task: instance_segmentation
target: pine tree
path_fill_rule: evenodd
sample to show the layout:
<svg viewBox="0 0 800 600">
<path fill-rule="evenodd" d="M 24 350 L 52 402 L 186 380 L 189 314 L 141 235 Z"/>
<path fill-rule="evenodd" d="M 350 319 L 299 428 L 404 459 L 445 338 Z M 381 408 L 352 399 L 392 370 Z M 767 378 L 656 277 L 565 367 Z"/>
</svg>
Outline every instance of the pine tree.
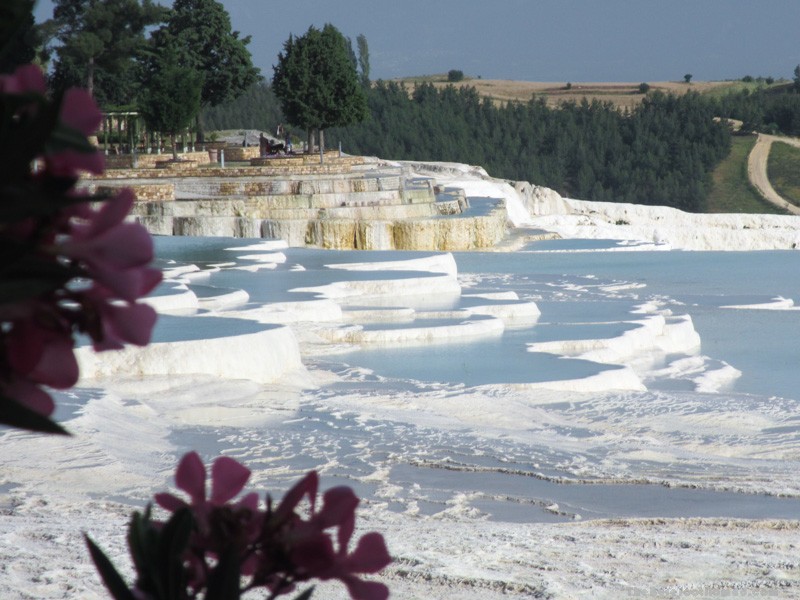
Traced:
<svg viewBox="0 0 800 600">
<path fill-rule="evenodd" d="M 57 37 L 62 44 L 57 50 L 58 57 L 53 76 L 54 87 L 59 91 L 74 86 L 86 87 L 101 105 L 120 105 L 129 104 L 136 94 L 136 61 L 146 43 L 145 28 L 164 20 L 168 10 L 148 0 L 55 0 L 53 23 L 58 30 Z"/>
<path fill-rule="evenodd" d="M 201 74 L 180 64 L 180 51 L 171 40 L 167 40 L 150 55 L 145 66 L 146 75 L 144 91 L 138 105 L 142 117 L 150 130 L 168 134 L 171 140 L 173 160 L 177 160 L 176 135 L 190 125 L 200 110 L 203 79 Z"/>
<path fill-rule="evenodd" d="M 309 152 L 313 145 L 313 130 L 318 130 L 320 135 L 320 149 L 324 149 L 324 130 L 331 127 L 341 127 L 364 120 L 368 116 L 365 90 L 359 83 L 355 68 L 350 58 L 348 41 L 332 24 L 326 24 L 321 31 L 311 26 L 304 35 L 296 38 L 290 35 L 278 57 L 278 64 L 274 67 L 273 90 L 281 102 L 282 110 L 290 123 L 306 130 L 309 136 Z"/>
<path fill-rule="evenodd" d="M 157 35 L 163 37 L 168 36 L 174 39 L 170 42 L 181 51 L 180 63 L 201 75 L 203 79 L 201 101 L 203 107 L 211 107 L 235 99 L 260 79 L 260 72 L 252 63 L 252 57 L 247 47 L 251 36 L 239 37 L 239 31 L 233 31 L 229 15 L 222 4 L 214 0 L 175 0 L 172 13 L 167 24 Z M 198 119 L 197 124 L 198 141 L 204 141 L 202 122 Z"/>
</svg>

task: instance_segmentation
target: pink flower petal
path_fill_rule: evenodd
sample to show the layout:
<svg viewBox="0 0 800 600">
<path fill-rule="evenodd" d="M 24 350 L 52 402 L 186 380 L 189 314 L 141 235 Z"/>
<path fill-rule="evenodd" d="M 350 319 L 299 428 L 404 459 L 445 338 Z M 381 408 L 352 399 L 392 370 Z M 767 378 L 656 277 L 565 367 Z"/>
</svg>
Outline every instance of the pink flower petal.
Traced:
<svg viewBox="0 0 800 600">
<path fill-rule="evenodd" d="M 212 487 L 210 500 L 212 504 L 221 505 L 235 497 L 244 487 L 251 474 L 250 470 L 232 458 L 223 456 L 216 459 L 212 466 Z"/>
<path fill-rule="evenodd" d="M 157 319 L 157 312 L 147 304 L 121 304 L 111 303 L 104 299 L 96 299 L 91 296 L 98 296 L 92 290 L 86 296 L 96 303 L 102 324 L 102 339 L 94 339 L 94 348 L 98 351 L 122 348 L 127 343 L 143 346 L 150 342 L 152 331 Z"/>
<path fill-rule="evenodd" d="M 75 385 L 79 377 L 79 368 L 73 350 L 74 343 L 72 337 L 59 337 L 48 343 L 44 350 L 41 360 L 34 370 L 29 373 L 28 377 L 34 381 L 59 389 L 66 389 Z"/>
<path fill-rule="evenodd" d="M 0 93 L 11 94 L 20 94 L 28 92 L 34 92 L 44 95 L 46 92 L 46 83 L 44 75 L 42 71 L 39 67 L 32 64 L 19 66 L 13 74 L 0 76 Z"/>
<path fill-rule="evenodd" d="M 144 296 L 155 288 L 162 279 L 162 274 L 159 270 L 144 267 L 124 270 L 119 270 L 99 265 L 93 265 L 90 270 L 90 274 L 95 282 L 120 298 L 132 302 Z"/>
<path fill-rule="evenodd" d="M 346 553 L 349 542 L 355 527 L 355 511 L 349 517 L 344 519 L 339 525 L 337 536 L 337 540 L 339 545 L 339 549 L 340 553 Z"/>
<path fill-rule="evenodd" d="M 376 532 L 370 532 L 361 537 L 354 552 L 348 556 L 346 563 L 348 572 L 367 573 L 375 573 L 381 570 L 391 563 L 391 558 L 382 535 Z"/>
<path fill-rule="evenodd" d="M 336 576 L 335 572 L 336 556 L 332 542 L 328 534 L 318 533 L 295 544 L 292 550 L 292 561 L 299 567 L 307 571 L 309 576 L 324 579 L 329 579 Z"/>
<path fill-rule="evenodd" d="M 115 268 L 129 268 L 142 266 L 151 262 L 153 258 L 153 244 L 149 233 L 143 226 L 133 223 L 123 223 L 112 228 L 85 244 L 85 249 L 93 254 L 85 258 L 93 262 L 103 262 Z"/>
<path fill-rule="evenodd" d="M 158 505 L 167 510 L 174 512 L 187 505 L 184 501 L 169 493 L 158 493 L 154 495 L 154 499 Z"/>
<path fill-rule="evenodd" d="M 98 108 L 96 103 L 87 90 L 76 88 L 69 88 L 63 96 L 60 112 L 60 119 L 62 123 L 81 132 L 84 136 L 89 136 L 95 133 L 102 120 L 102 114 Z"/>
<path fill-rule="evenodd" d="M 151 268 L 138 268 L 139 285 L 139 298 L 148 294 L 163 280 L 163 274 L 159 269 Z"/>
<path fill-rule="evenodd" d="M 186 454 L 181 460 L 176 471 L 175 478 L 177 487 L 189 494 L 194 503 L 204 503 L 206 496 L 205 491 L 206 471 L 201 459 L 197 453 L 193 451 Z"/>
<path fill-rule="evenodd" d="M 306 476 L 293 486 L 284 496 L 275 513 L 276 518 L 281 519 L 286 518 L 293 513 L 297 506 L 301 501 L 303 497 L 307 495 L 312 506 L 312 511 L 314 506 L 318 485 L 318 476 L 316 471 L 310 471 Z"/>
<path fill-rule="evenodd" d="M 359 499 L 350 487 L 340 486 L 329 489 L 325 492 L 323 498 L 323 505 L 320 511 L 315 517 L 315 521 L 320 522 L 322 528 L 333 527 L 353 518 L 356 507 L 359 503 Z"/>
<path fill-rule="evenodd" d="M 354 576 L 346 576 L 341 579 L 347 587 L 352 600 L 386 600 L 389 596 L 389 588 L 382 583 L 362 580 Z"/>
<path fill-rule="evenodd" d="M 92 220 L 86 233 L 86 237 L 94 237 L 116 225 L 122 223 L 129 213 L 134 203 L 135 197 L 132 191 L 128 188 L 122 188 L 117 195 L 117 196 L 104 202 L 100 209 L 92 216 Z"/>
<path fill-rule="evenodd" d="M 5 393 L 19 403 L 36 412 L 44 416 L 49 416 L 55 411 L 55 404 L 50 395 L 36 385 L 28 381 L 19 379 L 16 379 L 4 386 Z"/>
<path fill-rule="evenodd" d="M 157 319 L 157 313 L 150 305 L 136 303 L 123 306 L 109 305 L 109 312 L 113 320 L 113 329 L 119 339 L 126 342 L 141 346 L 145 346 L 150 342 L 152 331 Z"/>
<path fill-rule="evenodd" d="M 71 333 L 42 328 L 28 319 L 15 322 L 7 341 L 8 358 L 12 369 L 34 382 L 61 389 L 72 387 L 78 380 L 78 366 L 73 351 L 74 342 Z"/>
<path fill-rule="evenodd" d="M 239 502 L 237 506 L 243 507 L 248 509 L 254 513 L 258 511 L 259 501 L 259 494 L 255 492 L 252 492 L 243 497 Z"/>
</svg>

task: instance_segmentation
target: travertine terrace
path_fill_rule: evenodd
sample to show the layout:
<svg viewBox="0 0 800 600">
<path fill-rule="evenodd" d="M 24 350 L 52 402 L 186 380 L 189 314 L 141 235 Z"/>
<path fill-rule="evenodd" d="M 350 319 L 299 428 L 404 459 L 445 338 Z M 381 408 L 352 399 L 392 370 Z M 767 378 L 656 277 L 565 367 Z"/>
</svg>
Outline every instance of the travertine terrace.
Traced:
<svg viewBox="0 0 800 600">
<path fill-rule="evenodd" d="M 337 249 L 469 250 L 494 246 L 505 235 L 507 217 L 503 199 L 480 199 L 472 203 L 460 189 L 439 186 L 430 178 L 416 175 L 407 165 L 328 152 L 321 163 L 319 155 L 259 158 L 257 148 L 225 148 L 228 167 L 210 163 L 208 153 L 191 153 L 183 156 L 193 162 L 170 163 L 166 156 L 146 155 L 138 157 L 136 167 L 109 168 L 104 175 L 90 179 L 87 184 L 97 191 L 109 191 L 121 187 L 131 187 L 138 198 L 133 214 L 152 234 L 171 235 L 222 236 L 284 239 L 292 246 L 312 246 Z M 110 167 L 117 157 L 110 157 Z"/>
</svg>

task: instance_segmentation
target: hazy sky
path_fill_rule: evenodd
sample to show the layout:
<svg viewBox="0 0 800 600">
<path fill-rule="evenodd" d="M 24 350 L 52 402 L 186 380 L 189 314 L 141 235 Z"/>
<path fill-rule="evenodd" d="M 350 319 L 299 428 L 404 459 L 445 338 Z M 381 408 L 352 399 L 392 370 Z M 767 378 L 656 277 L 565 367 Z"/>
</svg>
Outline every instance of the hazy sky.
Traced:
<svg viewBox="0 0 800 600">
<path fill-rule="evenodd" d="M 716 80 L 758 75 L 792 78 L 794 67 L 800 63 L 800 0 L 285 0 L 221 0 L 230 14 L 234 29 L 253 37 L 249 47 L 256 65 L 269 78 L 283 43 L 290 33 L 303 34 L 311 24 L 320 27 L 329 21 L 354 41 L 362 33 L 368 40 L 372 79 L 439 73 L 458 68 L 468 75 L 490 79 L 513 79 L 539 81 L 646 81 L 679 80 L 688 72 L 697 80 Z M 52 16 L 51 0 L 38 0 L 37 21 Z"/>
</svg>

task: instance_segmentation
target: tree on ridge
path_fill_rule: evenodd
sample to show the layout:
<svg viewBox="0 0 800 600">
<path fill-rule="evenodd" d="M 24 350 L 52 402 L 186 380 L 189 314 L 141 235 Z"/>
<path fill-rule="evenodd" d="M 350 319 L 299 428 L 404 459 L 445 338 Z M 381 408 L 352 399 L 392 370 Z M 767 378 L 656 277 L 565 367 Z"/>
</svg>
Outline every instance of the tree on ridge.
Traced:
<svg viewBox="0 0 800 600">
<path fill-rule="evenodd" d="M 200 110 L 203 79 L 201 74 L 180 64 L 180 52 L 172 38 L 164 37 L 161 46 L 155 47 L 144 62 L 144 86 L 142 95 L 137 106 L 149 130 L 169 134 L 171 143 L 173 160 L 177 160 L 177 149 L 176 138 L 177 134 L 187 128 L 196 117 Z"/>
<path fill-rule="evenodd" d="M 201 107 L 211 107 L 237 98 L 259 79 L 261 71 L 252 64 L 252 58 L 247 46 L 250 42 L 250 36 L 240 37 L 239 31 L 233 31 L 229 15 L 222 4 L 214 0 L 175 0 L 172 12 L 165 27 L 157 32 L 154 37 L 170 36 L 173 40 L 168 42 L 180 52 L 179 61 L 182 66 L 192 69 L 202 76 Z M 198 112 L 197 125 L 198 141 L 203 142 L 203 129 Z"/>
<path fill-rule="evenodd" d="M 363 85 L 368 86 L 370 85 L 370 64 L 368 43 L 365 35 L 359 34 L 357 38 L 358 60 L 361 80 Z"/>
<path fill-rule="evenodd" d="M 56 49 L 57 59 L 52 79 L 55 89 L 62 90 L 74 86 L 86 87 L 101 105 L 122 105 L 130 103 L 136 94 L 136 60 L 146 43 L 145 28 L 163 21 L 169 10 L 149 0 L 55 0 L 53 18 L 44 25 L 57 29 L 56 37 L 62 45 Z"/>
<path fill-rule="evenodd" d="M 0 6 L 0 73 L 11 73 L 19 66 L 32 62 L 36 56 L 39 43 L 39 37 L 33 14 L 34 0 L 5 0 Z"/>
<path fill-rule="evenodd" d="M 330 127 L 341 127 L 364 120 L 368 115 L 366 95 L 350 56 L 351 46 L 337 28 L 327 23 L 321 31 L 311 26 L 304 35 L 296 38 L 290 35 L 278 57 L 278 64 L 274 67 L 273 90 L 280 101 L 283 113 L 291 124 L 305 129 L 308 135 L 308 152 L 313 149 L 313 130 L 319 131 L 319 150 L 324 151 L 324 130 Z"/>
</svg>

